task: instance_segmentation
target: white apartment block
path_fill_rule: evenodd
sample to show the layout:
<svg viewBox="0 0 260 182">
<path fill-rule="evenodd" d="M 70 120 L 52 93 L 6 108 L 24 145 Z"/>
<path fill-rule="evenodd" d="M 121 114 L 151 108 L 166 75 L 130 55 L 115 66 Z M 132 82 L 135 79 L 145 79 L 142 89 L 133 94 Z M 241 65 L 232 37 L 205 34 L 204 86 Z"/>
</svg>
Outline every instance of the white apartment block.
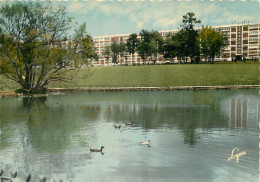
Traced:
<svg viewBox="0 0 260 182">
<path fill-rule="evenodd" d="M 237 56 L 242 56 L 248 59 L 257 58 L 255 59 L 260 59 L 260 23 L 248 23 L 246 24 L 235 24 L 219 26 L 212 26 L 213 29 L 218 30 L 225 34 L 227 38 L 226 45 L 225 49 L 222 51 L 222 55 L 215 60 L 225 60 L 229 61 Z M 130 34 L 122 34 L 118 35 L 99 36 L 93 37 L 93 42 L 96 49 L 96 53 L 97 53 L 99 57 L 98 61 L 92 61 L 92 64 L 98 66 L 103 66 L 112 65 L 112 60 L 111 56 L 107 61 L 103 55 L 104 47 L 111 45 L 112 42 L 124 42 L 126 43 L 128 39 Z M 133 55 L 127 54 L 122 57 L 119 56 L 118 60 L 118 64 L 126 64 L 126 63 L 130 65 L 135 64 L 142 63 L 140 56 L 136 53 Z M 57 42 L 56 46 L 60 46 L 68 48 L 73 44 L 72 40 Z M 176 33 L 180 30 L 166 30 L 158 32 L 165 38 L 169 32 Z M 170 61 L 164 59 L 162 55 L 158 55 L 157 59 L 159 63 L 161 62 Z M 171 61 L 177 61 L 177 57 L 175 59 Z M 202 30 L 198 27 L 198 31 Z M 147 62 L 152 61 L 151 58 Z M 125 57 L 128 57 L 126 62 Z"/>
</svg>

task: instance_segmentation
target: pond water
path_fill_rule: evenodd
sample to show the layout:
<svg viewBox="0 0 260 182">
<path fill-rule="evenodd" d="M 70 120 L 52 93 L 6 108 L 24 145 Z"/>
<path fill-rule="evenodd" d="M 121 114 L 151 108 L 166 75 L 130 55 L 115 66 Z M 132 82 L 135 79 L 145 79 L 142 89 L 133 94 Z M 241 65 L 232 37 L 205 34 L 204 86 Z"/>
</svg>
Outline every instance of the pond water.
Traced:
<svg viewBox="0 0 260 182">
<path fill-rule="evenodd" d="M 36 98 L 21 98 L 13 97 L 0 99 L 0 127 L 1 131 L 0 138 L 0 170 L 4 169 L 4 175 L 9 176 L 11 172 L 18 171 L 17 179 L 25 179 L 28 174 L 32 175 L 32 182 L 38 182 L 42 177 L 47 177 L 47 181 L 53 181 L 94 182 L 108 181 L 119 182 L 125 181 L 146 182 L 154 182 L 191 181 L 198 182 L 227 181 L 242 182 L 249 181 L 256 182 L 259 177 L 259 97 L 257 88 L 246 90 L 213 90 L 195 91 L 111 92 L 74 93 L 63 95 L 54 95 Z M 99 148 L 104 145 L 103 154 L 90 152 L 90 148 Z M 228 160 L 234 148 L 233 156 L 237 156 L 241 152 L 237 163 L 236 159 Z M 140 145 L 139 142 L 150 140 L 150 147 L 146 145 Z M 135 126 L 126 126 L 124 122 L 133 122 Z M 113 127 L 120 124 L 120 129 Z"/>
</svg>

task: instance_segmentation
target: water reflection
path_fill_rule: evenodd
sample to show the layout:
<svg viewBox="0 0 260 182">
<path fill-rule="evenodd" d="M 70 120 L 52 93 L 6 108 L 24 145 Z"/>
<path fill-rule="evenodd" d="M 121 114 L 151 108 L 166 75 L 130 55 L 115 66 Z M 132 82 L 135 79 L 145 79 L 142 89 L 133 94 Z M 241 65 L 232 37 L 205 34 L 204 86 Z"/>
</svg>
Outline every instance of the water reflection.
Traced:
<svg viewBox="0 0 260 182">
<path fill-rule="evenodd" d="M 36 106 L 40 108 L 43 104 L 44 105 L 47 100 L 47 97 L 45 96 L 41 96 L 43 97 L 22 97 L 22 101 L 23 103 L 22 108 L 31 108 L 32 106 Z"/>
<path fill-rule="evenodd" d="M 252 96 L 252 95 L 248 96 L 240 95 L 236 95 L 238 96 L 233 96 L 223 101 L 222 101 L 221 105 L 223 109 L 222 110 L 222 111 L 225 115 L 229 117 L 229 126 L 232 128 L 238 128 L 259 129 L 259 124 L 258 120 L 259 112 L 259 97 Z"/>
<path fill-rule="evenodd" d="M 257 159 L 258 155 L 258 116 L 259 100 L 257 90 L 237 90 L 215 91 L 183 91 L 161 92 L 131 92 L 79 93 L 69 94 L 65 96 L 53 96 L 38 98 L 0 98 L 0 107 L 1 132 L 0 145 L 0 167 L 7 171 L 16 171 L 26 174 L 32 174 L 34 181 L 47 175 L 47 179 L 66 179 L 76 181 L 99 181 L 107 179 L 115 181 L 170 181 L 174 178 L 180 181 L 216 181 L 236 181 L 255 180 L 258 169 Z M 247 151 L 247 155 L 239 158 L 240 167 L 231 162 L 227 162 L 227 158 L 234 147 Z M 97 148 L 104 145 L 105 155 L 98 155 L 90 153 L 89 148 Z M 151 148 L 140 146 L 138 142 L 151 140 Z M 126 126 L 125 123 L 135 122 L 135 126 Z M 121 129 L 116 129 L 113 125 L 121 125 Z M 239 171 L 239 175 L 233 178 L 236 172 Z M 29 138 L 30 142 L 25 141 Z"/>
</svg>

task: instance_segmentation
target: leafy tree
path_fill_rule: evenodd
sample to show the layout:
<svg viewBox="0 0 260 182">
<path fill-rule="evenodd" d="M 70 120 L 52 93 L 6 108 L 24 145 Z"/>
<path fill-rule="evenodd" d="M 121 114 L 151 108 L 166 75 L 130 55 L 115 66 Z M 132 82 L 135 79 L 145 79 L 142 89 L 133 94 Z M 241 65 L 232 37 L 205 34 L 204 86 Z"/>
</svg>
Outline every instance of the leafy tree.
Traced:
<svg viewBox="0 0 260 182">
<path fill-rule="evenodd" d="M 120 42 L 119 45 L 119 51 L 120 59 L 123 58 L 127 50 L 126 45 L 126 43 L 122 42 Z M 121 60 L 120 62 L 122 63 Z"/>
<path fill-rule="evenodd" d="M 77 69 L 81 65 L 82 61 L 87 62 L 87 58 L 90 58 L 94 56 L 94 47 L 92 44 L 91 37 L 86 34 L 86 25 L 82 24 L 75 32 L 72 43 L 68 45 L 61 45 L 61 40 L 66 40 L 66 32 L 71 29 L 72 18 L 67 16 L 65 8 L 63 7 L 54 8 L 50 3 L 46 4 L 21 2 L 16 2 L 11 4 L 5 3 L 0 8 L 0 74 L 20 84 L 22 88 L 28 92 L 44 92 L 47 85 L 52 82 L 59 81 L 72 81 L 73 79 L 64 77 L 65 72 Z"/>
<path fill-rule="evenodd" d="M 143 29 L 142 31 L 141 29 L 141 32 L 139 34 L 141 38 L 141 41 L 149 43 L 147 42 L 150 42 L 151 38 L 152 38 L 151 33 L 151 32 L 148 31 Z"/>
<path fill-rule="evenodd" d="M 144 42 L 140 42 L 137 48 L 137 51 L 143 62 L 143 64 L 145 64 L 146 56 L 145 47 L 146 49 L 146 43 Z"/>
<path fill-rule="evenodd" d="M 175 55 L 176 55 L 178 59 L 182 61 L 185 57 L 185 59 L 187 62 L 187 58 L 189 54 L 188 54 L 190 50 L 189 49 L 188 45 L 187 44 L 189 36 L 188 37 L 188 32 L 183 30 L 180 30 L 178 33 L 173 36 L 172 41 L 173 39 L 173 44 L 175 48 L 176 52 L 175 50 Z"/>
<path fill-rule="evenodd" d="M 194 26 L 201 23 L 201 21 L 196 19 L 195 16 L 196 15 L 192 12 L 188 12 L 187 14 L 183 16 L 183 23 L 181 26 L 182 28 L 180 33 L 181 33 L 183 37 L 182 42 L 183 46 L 184 44 L 183 50 L 184 48 L 183 52 L 185 57 L 185 62 L 187 62 L 187 57 L 191 57 L 190 58 L 192 62 L 195 56 L 199 56 L 199 46 L 197 43 L 197 38 L 198 34 L 197 30 L 194 29 Z"/>
<path fill-rule="evenodd" d="M 138 35 L 134 33 L 132 35 L 131 33 L 127 41 L 126 46 L 128 51 L 131 55 L 131 64 L 132 62 L 132 57 L 135 53 L 137 51 L 137 47 L 140 41 L 139 41 L 137 37 L 138 37 Z"/>
<path fill-rule="evenodd" d="M 112 61 L 115 65 L 117 63 L 117 59 L 120 52 L 120 46 L 117 42 L 113 42 L 110 47 L 112 55 Z"/>
<path fill-rule="evenodd" d="M 201 21 L 196 19 L 195 16 L 196 15 L 192 12 L 188 12 L 187 14 L 183 16 L 183 25 L 180 26 L 184 28 L 183 29 L 192 31 L 193 29 L 194 31 L 194 25 L 202 23 L 201 22 Z"/>
<path fill-rule="evenodd" d="M 161 35 L 160 35 L 158 31 L 152 31 L 150 32 L 146 30 L 141 30 L 141 31 L 139 34 L 141 38 L 141 42 L 139 44 L 137 48 L 137 50 L 142 59 L 144 64 L 145 64 L 147 59 L 149 60 L 149 57 L 155 56 L 157 59 L 158 53 L 163 53 L 163 39 Z"/>
<path fill-rule="evenodd" d="M 109 46 L 105 46 L 104 49 L 103 55 L 106 59 L 107 65 L 108 63 L 109 58 L 111 55 L 111 47 Z"/>
<path fill-rule="evenodd" d="M 199 33 L 198 40 L 200 41 L 201 51 L 204 54 L 205 58 L 210 57 L 210 63 L 214 63 L 214 58 L 221 55 L 221 53 L 225 46 L 224 42 L 226 38 L 225 37 L 220 31 L 216 31 L 214 30 L 210 27 L 204 27 L 203 25 L 201 32 Z"/>
<path fill-rule="evenodd" d="M 82 56 L 82 64 L 88 64 L 88 60 L 93 61 L 91 60 L 96 60 L 96 61 L 98 60 L 98 56 L 96 52 L 95 51 L 95 47 L 93 45 L 93 41 L 91 36 L 88 35 L 82 38 L 80 43 L 79 45 L 78 54 L 79 52 Z"/>
<path fill-rule="evenodd" d="M 158 54 L 162 54 L 164 52 L 163 49 L 163 41 L 164 43 L 162 35 L 157 31 L 152 31 L 151 33 L 151 37 L 150 44 L 152 56 L 155 56 L 153 57 L 157 59 L 154 59 L 154 65 L 157 60 Z"/>
<path fill-rule="evenodd" d="M 141 30 L 141 32 L 139 34 L 141 38 L 141 42 L 139 44 L 137 48 L 137 50 L 143 61 L 143 64 L 146 64 L 146 60 L 151 56 L 152 56 L 152 47 L 153 45 L 151 44 L 152 36 L 151 32 L 150 32 L 146 30 Z"/>
<path fill-rule="evenodd" d="M 169 33 L 166 37 L 163 44 L 163 55 L 165 59 L 174 59 L 172 58 L 176 57 L 177 53 L 177 48 L 176 41 L 173 39 L 175 38 L 173 34 L 171 33 Z"/>
</svg>

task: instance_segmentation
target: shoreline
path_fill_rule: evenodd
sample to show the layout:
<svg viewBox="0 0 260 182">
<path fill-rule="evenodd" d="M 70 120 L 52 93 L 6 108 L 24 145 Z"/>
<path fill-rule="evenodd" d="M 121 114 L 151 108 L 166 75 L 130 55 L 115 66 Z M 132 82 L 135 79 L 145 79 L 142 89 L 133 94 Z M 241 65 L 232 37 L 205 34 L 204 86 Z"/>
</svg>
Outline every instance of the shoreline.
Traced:
<svg viewBox="0 0 260 182">
<path fill-rule="evenodd" d="M 61 93 L 82 92 L 88 92 L 103 91 L 101 92 L 108 91 L 160 91 L 181 90 L 204 90 L 233 89 L 259 89 L 260 85 L 229 85 L 225 86 L 182 86 L 162 87 L 98 87 L 78 88 L 48 88 L 46 94 L 30 94 L 29 96 L 35 97 L 51 95 L 55 93 Z M 5 97 L 20 96 L 22 96 L 17 93 L 13 91 L 8 91 L 10 92 L 0 92 L 0 97 Z M 26 96 L 28 95 L 23 95 Z"/>
</svg>

